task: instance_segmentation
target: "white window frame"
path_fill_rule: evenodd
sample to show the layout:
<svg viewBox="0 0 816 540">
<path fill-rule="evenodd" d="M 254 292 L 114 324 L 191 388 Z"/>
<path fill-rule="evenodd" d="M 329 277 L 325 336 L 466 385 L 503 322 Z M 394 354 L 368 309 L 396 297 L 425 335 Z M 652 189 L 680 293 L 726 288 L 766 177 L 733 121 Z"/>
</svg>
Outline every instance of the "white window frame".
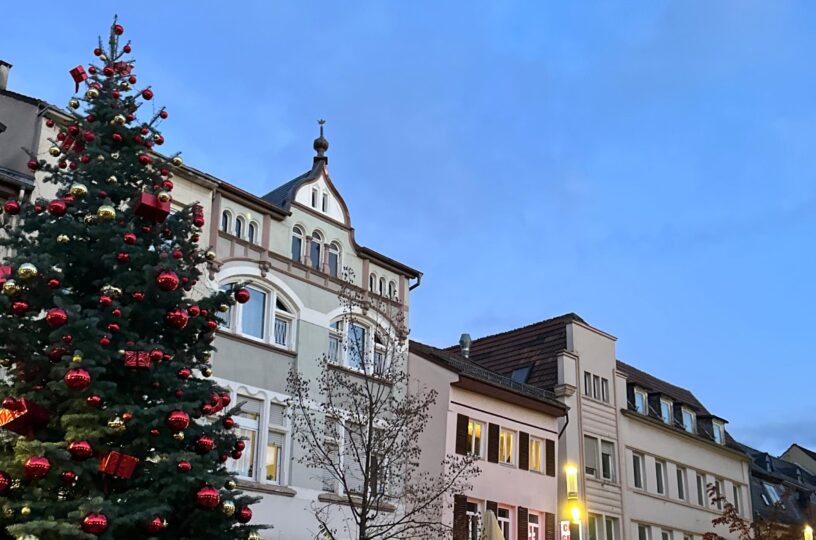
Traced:
<svg viewBox="0 0 816 540">
<path fill-rule="evenodd" d="M 665 398 L 660 397 L 660 401 L 661 409 L 660 411 L 661 419 L 664 423 L 668 425 L 672 425 L 673 421 L 673 404 L 672 400 Z M 668 416 L 664 416 L 664 405 L 666 407 L 667 415 Z"/>
<path fill-rule="evenodd" d="M 328 193 L 325 191 L 323 191 L 321 197 L 321 211 L 324 213 L 328 213 L 329 201 Z"/>
<path fill-rule="evenodd" d="M 234 403 L 240 403 L 241 401 L 254 400 L 259 402 L 259 409 L 257 421 L 237 414 L 232 417 L 235 423 L 236 434 L 240 429 L 254 433 L 254 442 L 245 440 L 245 448 L 242 454 L 252 461 L 253 470 L 248 474 L 244 474 L 238 469 L 239 460 L 230 459 L 227 464 L 229 470 L 237 473 L 238 478 L 254 481 L 258 478 L 259 462 L 259 458 L 261 455 L 261 445 L 259 444 L 263 424 L 264 402 L 256 396 L 245 395 L 236 393 Z"/>
<path fill-rule="evenodd" d="M 370 274 L 369 272 L 369 291 L 373 293 L 376 292 L 376 288 L 377 278 L 375 273 L 371 272 Z"/>
<path fill-rule="evenodd" d="M 721 478 L 715 478 L 715 485 L 717 497 L 716 506 L 718 510 L 722 510 L 723 506 L 723 500 L 726 496 L 725 489 L 725 481 Z"/>
<path fill-rule="evenodd" d="M 689 497 L 688 494 L 687 469 L 680 466 L 676 466 L 676 474 L 678 485 L 677 491 L 679 500 L 687 501 Z"/>
<path fill-rule="evenodd" d="M 341 259 L 342 250 L 339 244 L 333 241 L 329 245 L 326 262 L 328 271 L 330 276 L 337 277 L 341 277 L 342 269 L 342 257 Z M 331 268 L 331 259 L 332 255 L 336 257 L 336 272 L 333 272 Z"/>
<path fill-rule="evenodd" d="M 697 502 L 698 506 L 706 506 L 706 499 L 707 497 L 706 488 L 707 490 L 705 474 L 696 471 L 695 479 Z"/>
<path fill-rule="evenodd" d="M 397 299 L 397 286 L 395 281 L 394 280 L 390 280 L 388 284 L 388 295 L 390 299 L 395 300 Z"/>
<path fill-rule="evenodd" d="M 309 246 L 309 254 L 310 268 L 315 271 L 322 271 L 322 266 L 324 255 L 323 234 L 319 231 L 315 230 L 310 237 Z M 313 246 L 317 244 L 317 261 L 314 260 L 313 255 Z"/>
<path fill-rule="evenodd" d="M 636 412 L 645 415 L 649 415 L 649 409 L 648 394 L 645 390 L 635 386 L 634 393 L 634 402 Z M 638 400 L 639 396 L 641 399 L 641 403 L 643 404 L 642 411 L 638 404 Z"/>
<path fill-rule="evenodd" d="M 515 455 L 516 451 L 516 446 L 515 442 L 516 438 L 516 432 L 507 428 L 500 427 L 499 432 L 499 452 L 498 463 L 504 465 L 512 466 L 516 463 Z M 509 439 L 509 455 L 506 446 Z M 505 453 L 505 459 L 502 461 L 502 453 Z M 503 439 L 505 444 L 503 448 Z"/>
<path fill-rule="evenodd" d="M 587 540 L 600 540 L 600 536 L 598 534 L 598 526 L 599 522 L 603 524 L 603 516 L 593 513 L 587 513 L 587 532 L 586 536 Z"/>
<path fill-rule="evenodd" d="M 377 336 L 388 332 L 366 319 L 356 316 L 352 317 L 344 316 L 332 322 L 329 329 L 329 357 L 331 361 L 348 369 L 363 372 L 356 366 L 350 365 L 348 325 L 352 325 L 363 328 L 365 332 L 365 349 L 363 353 L 367 360 L 366 364 L 368 368 L 367 375 L 378 375 L 374 370 L 377 366 L 377 358 L 378 354 L 385 362 L 390 362 L 392 358 L 388 358 L 389 352 L 385 346 L 377 343 Z M 383 370 L 387 369 L 387 365 L 383 365 Z"/>
<path fill-rule="evenodd" d="M 387 294 L 386 281 L 385 277 L 381 276 L 379 279 L 378 286 L 378 294 L 381 296 L 385 297 Z"/>
<path fill-rule="evenodd" d="M 601 393 L 600 384 L 600 376 L 593 374 L 593 384 L 592 391 L 593 389 L 592 397 L 599 401 Z"/>
<path fill-rule="evenodd" d="M 534 511 L 528 511 L 528 539 L 539 540 L 544 540 L 541 535 L 541 523 L 542 519 L 539 513 Z M 532 522 L 530 518 L 535 518 L 535 522 Z M 523 540 L 528 540 L 526 539 L 520 539 Z"/>
<path fill-rule="evenodd" d="M 647 490 L 645 457 L 642 453 L 634 452 L 632 454 L 632 464 L 633 470 L 632 484 L 635 489 Z M 637 485 L 637 478 L 636 471 L 640 472 L 640 486 Z M 634 462 L 637 458 L 637 463 Z"/>
<path fill-rule="evenodd" d="M 613 441 L 601 439 L 599 447 L 600 455 L 601 478 L 609 482 L 616 483 L 617 479 L 616 457 L 617 455 L 615 442 Z M 609 472 L 608 477 L 604 469 L 605 469 L 604 462 L 604 446 L 606 445 L 611 446 L 611 453 L 609 454 Z"/>
<path fill-rule="evenodd" d="M 504 536 L 507 539 L 511 538 L 512 530 L 512 509 L 508 507 L 504 506 L 498 506 L 497 509 L 496 515 L 499 527 L 501 529 Z M 507 515 L 506 516 L 500 516 L 502 511 L 506 511 Z"/>
<path fill-rule="evenodd" d="M 607 378 L 601 378 L 601 400 L 605 403 L 610 403 L 609 381 Z"/>
<path fill-rule="evenodd" d="M 312 188 L 311 193 L 310 204 L 311 202 L 311 207 L 317 209 L 319 195 L 319 191 L 317 187 L 316 186 Z"/>
<path fill-rule="evenodd" d="M 592 395 L 592 375 L 589 371 L 584 371 L 584 395 L 591 397 Z"/>
<path fill-rule="evenodd" d="M 725 424 L 719 421 L 715 420 L 712 423 L 712 434 L 713 438 L 716 443 L 721 445 L 725 445 Z"/>
<path fill-rule="evenodd" d="M 666 462 L 661 460 L 655 460 L 655 468 L 656 482 L 655 489 L 657 494 L 662 495 L 667 495 L 667 477 L 666 473 L 667 467 Z"/>
<path fill-rule="evenodd" d="M 300 252 L 297 259 L 292 258 L 292 260 L 299 263 L 303 263 L 304 259 L 305 239 L 305 234 L 304 230 L 301 226 L 295 225 L 292 229 L 290 246 L 290 250 L 292 251 L 291 255 L 294 255 L 294 250 L 292 249 L 294 242 L 295 238 L 299 239 L 300 247 Z"/>
<path fill-rule="evenodd" d="M 468 539 L 473 538 L 473 531 L 472 527 L 475 525 L 477 534 L 477 537 L 480 532 L 482 527 L 482 505 L 481 501 L 473 500 L 467 500 L 466 513 L 468 521 Z M 474 505 L 477 510 L 473 511 L 472 510 L 470 505 Z M 475 517 L 475 524 L 473 522 Z"/>
<path fill-rule="evenodd" d="M 665 529 L 661 529 L 661 540 L 673 540 L 673 531 Z"/>
<path fill-rule="evenodd" d="M 467 435 L 468 441 L 468 451 L 478 459 L 483 459 L 486 429 L 487 423 L 473 418 L 469 418 L 468 423 L 468 431 Z M 478 445 L 476 445 L 475 438 L 471 434 L 471 424 L 475 426 L 478 425 L 480 428 L 480 433 Z"/>
<path fill-rule="evenodd" d="M 528 461 L 528 470 L 533 472 L 544 473 L 545 446 L 543 440 L 537 437 L 529 436 Z M 536 460 L 539 466 L 533 467 Z M 537 454 L 537 460 L 533 458 Z M 533 450 L 537 447 L 537 451 Z"/>
<path fill-rule="evenodd" d="M 232 213 L 226 209 L 222 211 L 220 225 L 220 230 L 226 233 L 231 233 L 232 227 L 232 220 L 233 222 Z"/>
<path fill-rule="evenodd" d="M 594 435 L 584 434 L 583 439 L 584 472 L 585 474 L 594 478 L 599 479 L 601 474 L 600 469 L 601 469 L 600 456 L 600 439 Z M 588 451 L 588 440 L 593 442 L 595 449 L 595 451 L 590 454 Z M 591 454 L 595 467 L 590 467 L 587 459 Z M 591 471 L 588 469 L 594 469 Z"/>
<path fill-rule="evenodd" d="M 284 297 L 274 288 L 268 285 L 251 281 L 245 285 L 247 289 L 264 293 L 266 297 L 263 312 L 262 336 L 260 337 L 243 332 L 243 304 L 234 304 L 225 315 L 225 328 L 232 333 L 254 341 L 265 343 L 276 347 L 288 350 L 294 350 L 296 341 L 296 326 L 297 315 L 290 301 Z M 286 325 L 285 343 L 279 343 L 277 337 L 279 320 Z M 286 307 L 288 311 L 284 311 L 276 307 L 279 301 Z M 229 286 L 233 281 L 224 282 L 223 287 Z"/>
<path fill-rule="evenodd" d="M 605 540 L 619 540 L 620 530 L 620 520 L 618 517 L 610 516 L 604 516 L 604 530 Z M 609 533 L 611 529 L 612 534 Z"/>
<path fill-rule="evenodd" d="M 243 238 L 246 228 L 246 220 L 243 216 L 239 215 L 235 218 L 233 234 L 238 238 Z"/>
<path fill-rule="evenodd" d="M 696 414 L 692 410 L 687 407 L 683 406 L 682 411 L 683 429 L 687 432 L 692 433 L 696 433 Z M 690 426 L 685 422 L 688 417 L 690 420 Z"/>
<path fill-rule="evenodd" d="M 259 233 L 259 225 L 257 221 L 251 220 L 247 226 L 247 239 L 250 243 L 255 244 L 260 244 Z"/>
<path fill-rule="evenodd" d="M 644 524 L 637 524 L 637 528 L 636 532 L 638 540 L 641 540 L 641 534 L 640 536 L 641 530 L 645 532 L 643 539 L 646 540 L 651 540 L 652 535 L 651 534 L 651 526 Z"/>
<path fill-rule="evenodd" d="M 742 504 L 741 488 L 738 484 L 732 483 L 732 493 L 733 499 L 732 503 L 737 514 L 741 516 L 743 507 Z"/>
</svg>

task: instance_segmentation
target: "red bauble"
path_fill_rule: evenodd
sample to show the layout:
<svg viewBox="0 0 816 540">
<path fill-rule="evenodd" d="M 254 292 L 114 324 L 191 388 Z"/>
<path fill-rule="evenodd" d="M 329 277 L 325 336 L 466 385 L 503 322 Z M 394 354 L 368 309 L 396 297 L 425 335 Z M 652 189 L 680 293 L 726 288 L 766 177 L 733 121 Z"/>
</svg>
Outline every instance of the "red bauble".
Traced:
<svg viewBox="0 0 816 540">
<path fill-rule="evenodd" d="M 112 134 L 112 140 L 116 143 L 120 143 L 122 142 L 122 138 L 121 134 L 117 133 L 113 133 L 115 134 Z"/>
<path fill-rule="evenodd" d="M 142 92 L 142 97 L 146 100 L 150 100 L 152 99 L 154 95 L 152 91 L 153 90 L 147 89 Z"/>
<path fill-rule="evenodd" d="M 209 330 L 213 330 L 217 329 L 218 325 L 218 321 L 213 319 L 209 319 L 206 323 L 207 327 Z"/>
<path fill-rule="evenodd" d="M 98 198 L 103 199 L 105 199 L 107 196 L 108 195 L 106 191 L 101 190 L 97 192 L 97 194 Z"/>
<path fill-rule="evenodd" d="M 130 258 L 129 254 L 125 252 L 119 252 L 116 257 L 118 262 L 123 263 L 129 262 Z"/>
<path fill-rule="evenodd" d="M 57 217 L 64 215 L 66 212 L 67 205 L 63 200 L 58 199 L 50 201 L 47 208 L 50 214 Z"/>
<path fill-rule="evenodd" d="M 168 114 L 166 110 L 161 110 L 163 111 L 160 111 L 159 115 L 162 119 L 166 119 L 168 116 Z"/>
<path fill-rule="evenodd" d="M 197 215 L 199 216 L 194 216 L 193 220 L 193 224 L 197 227 L 203 227 L 205 223 L 205 220 L 203 216 Z"/>
<path fill-rule="evenodd" d="M 63 342 L 71 344 L 70 343 L 72 342 L 73 338 L 73 336 L 69 334 L 65 334 L 67 335 L 63 335 L 62 338 Z"/>
<path fill-rule="evenodd" d="M 8 410 L 13 411 L 19 408 L 19 401 L 10 396 L 5 398 L 2 402 L 2 407 Z"/>
<path fill-rule="evenodd" d="M 111 341 L 109 337 L 108 336 L 104 336 L 99 339 L 99 343 L 103 346 L 105 346 L 109 345 Z"/>
<path fill-rule="evenodd" d="M 237 460 L 241 459 L 242 455 L 242 451 L 240 450 L 234 450 L 231 455 L 232 458 L 236 460 Z"/>
<path fill-rule="evenodd" d="M 102 49 L 100 48 L 96 48 L 93 50 L 93 54 L 96 56 L 100 56 L 102 53 Z"/>
<path fill-rule="evenodd" d="M 180 379 L 187 379 L 191 376 L 191 372 L 190 369 L 186 368 L 181 368 L 178 372 L 177 374 Z"/>
<path fill-rule="evenodd" d="M 177 389 L 174 393 L 174 395 L 177 397 L 175 398 L 181 399 L 184 395 L 184 391 L 181 389 Z"/>
<path fill-rule="evenodd" d="M 121 35 L 124 33 L 124 29 L 122 25 L 117 24 L 115 25 L 114 26 L 114 31 L 116 35 Z"/>
<path fill-rule="evenodd" d="M 177 308 L 170 311 L 166 313 L 166 320 L 169 326 L 173 327 L 171 328 L 181 329 L 185 328 L 188 322 L 188 316 L 186 311 Z"/>
<path fill-rule="evenodd" d="M 174 258 L 179 259 L 181 259 L 183 256 L 183 252 L 180 250 L 174 250 L 172 254 Z"/>
<path fill-rule="evenodd" d="M 176 431 L 180 431 L 185 429 L 189 426 L 190 420 L 189 416 L 185 411 L 176 410 L 169 413 L 166 420 L 166 424 L 172 429 Z"/>
<path fill-rule="evenodd" d="M 214 409 L 212 405 L 208 404 L 204 404 L 201 408 L 202 413 L 206 416 L 207 416 L 211 415 L 214 411 Z"/>
<path fill-rule="evenodd" d="M 203 508 L 208 509 L 216 508 L 220 502 L 220 494 L 218 490 L 209 486 L 205 486 L 196 493 L 196 503 Z"/>
<path fill-rule="evenodd" d="M 111 310 L 111 314 L 116 317 L 119 317 L 121 314 L 121 309 L 118 308 Z"/>
<path fill-rule="evenodd" d="M 86 131 L 84 132 L 83 133 L 83 138 L 84 138 L 86 142 L 91 142 L 95 140 L 95 134 L 91 131 Z"/>
<path fill-rule="evenodd" d="M 230 416 L 226 416 L 223 420 L 223 424 L 226 429 L 231 429 L 234 427 L 235 423 L 234 419 Z"/>
<path fill-rule="evenodd" d="M 69 193 L 65 195 L 64 194 L 63 199 L 65 202 L 67 204 L 74 201 L 75 200 L 75 196 L 73 194 Z"/>
<path fill-rule="evenodd" d="M 221 463 L 225 463 L 229 458 L 230 456 L 227 454 L 221 454 L 218 459 Z"/>
<path fill-rule="evenodd" d="M 154 137 L 154 141 L 156 145 L 162 145 L 164 142 L 164 137 L 160 134 L 156 134 Z"/>
<path fill-rule="evenodd" d="M 145 126 L 146 127 L 142 127 L 140 131 L 142 135 L 146 135 L 149 133 L 149 129 Z M 154 187 L 155 189 L 155 184 Z"/>
<path fill-rule="evenodd" d="M 215 442 L 210 436 L 202 435 L 196 440 L 195 445 L 197 453 L 205 454 L 213 450 L 215 446 Z"/>
<path fill-rule="evenodd" d="M 0 495 L 6 492 L 10 486 L 12 481 L 11 477 L 5 471 L 0 471 Z"/>
<path fill-rule="evenodd" d="M 112 303 L 112 299 L 111 297 L 106 295 L 102 295 L 101 297 L 100 295 L 99 302 L 100 306 L 105 307 L 109 307 Z"/>
<path fill-rule="evenodd" d="M 51 308 L 47 313 L 45 319 L 48 325 L 54 328 L 60 327 L 66 323 L 68 319 L 68 315 L 63 309 L 59 308 Z"/>
<path fill-rule="evenodd" d="M 145 524 L 146 531 L 150 534 L 157 534 L 161 532 L 164 528 L 164 520 L 159 516 L 154 516 L 150 521 Z"/>
<path fill-rule="evenodd" d="M 150 156 L 147 154 L 139 154 L 138 159 L 139 163 L 146 166 L 146 165 L 150 164 L 151 160 Z"/>
<path fill-rule="evenodd" d="M 50 361 L 55 363 L 59 361 L 63 355 L 67 354 L 68 351 L 62 347 L 54 347 L 49 350 L 47 354 Z"/>
<path fill-rule="evenodd" d="M 80 162 L 84 164 L 90 163 L 91 159 L 91 157 L 87 154 L 83 154 L 80 158 Z"/>
<path fill-rule="evenodd" d="M 103 68 L 102 72 L 105 76 L 109 77 L 114 76 L 115 72 L 113 68 L 109 66 L 107 66 Z"/>
<path fill-rule="evenodd" d="M 120 331 L 120 325 L 117 323 L 109 323 L 107 326 L 107 330 L 111 333 L 116 333 Z"/>
<path fill-rule="evenodd" d="M 91 395 L 86 398 L 86 403 L 90 406 L 95 407 L 99 407 L 102 403 L 102 399 L 100 396 L 96 395 Z"/>
<path fill-rule="evenodd" d="M 186 473 L 190 471 L 191 469 L 191 465 L 189 461 L 188 461 L 183 460 L 178 462 L 177 466 L 177 470 L 182 473 Z"/>
<path fill-rule="evenodd" d="M 6 213 L 10 215 L 16 215 L 20 213 L 20 203 L 15 200 L 9 200 L 4 203 L 3 208 Z"/>
<path fill-rule="evenodd" d="M 242 506 L 244 507 L 239 508 L 235 515 L 237 521 L 243 524 L 247 523 L 251 520 L 252 516 L 252 512 L 250 508 L 246 506 Z"/>
<path fill-rule="evenodd" d="M 191 305 L 193 306 L 188 307 L 187 311 L 188 313 L 191 317 L 195 317 L 199 315 L 200 313 L 200 308 L 195 305 Z"/>
<path fill-rule="evenodd" d="M 91 376 L 86 370 L 79 368 L 71 369 L 64 375 L 64 381 L 68 387 L 73 390 L 82 390 L 88 387 L 91 381 Z"/>
<path fill-rule="evenodd" d="M 128 232 L 123 235 L 123 239 L 126 244 L 133 245 L 135 244 L 137 240 L 137 236 L 133 233 L 132 232 Z"/>
<path fill-rule="evenodd" d="M 152 428 L 150 431 L 150 435 L 154 437 L 156 437 L 160 435 L 160 430 L 156 428 Z"/>
<path fill-rule="evenodd" d="M 149 352 L 149 356 L 150 360 L 154 362 L 158 362 L 162 360 L 164 356 L 164 353 L 159 349 L 154 349 Z"/>
<path fill-rule="evenodd" d="M 137 80 L 137 79 L 135 76 L 131 75 L 128 80 L 130 84 L 136 84 Z"/>
<path fill-rule="evenodd" d="M 221 396 L 221 402 L 223 406 L 226 406 L 230 404 L 231 400 L 229 393 L 224 392 Z"/>
<path fill-rule="evenodd" d="M 140 292 L 135 292 L 130 296 L 137 302 L 141 302 L 144 298 L 144 293 Z"/>
<path fill-rule="evenodd" d="M 244 450 L 246 446 L 244 441 L 240 440 L 238 441 L 236 441 L 235 446 L 236 449 L 240 451 L 242 451 Z"/>
<path fill-rule="evenodd" d="M 172 271 L 166 270 L 159 273 L 156 278 L 156 282 L 160 289 L 167 291 L 173 291 L 178 287 L 179 283 L 179 278 L 177 274 Z"/>
<path fill-rule="evenodd" d="M 77 474 L 72 471 L 68 470 L 61 473 L 60 476 L 60 480 L 65 484 L 69 485 L 75 483 L 77 479 Z"/>
<path fill-rule="evenodd" d="M 58 288 L 61 284 L 61 283 L 58 279 L 52 278 L 47 283 L 49 288 L 53 289 Z"/>
<path fill-rule="evenodd" d="M 42 205 L 36 204 L 35 203 L 34 209 L 35 213 L 39 214 L 43 212 L 45 209 Z"/>
<path fill-rule="evenodd" d="M 24 464 L 24 473 L 27 478 L 32 479 L 40 479 L 46 476 L 49 472 L 51 468 L 51 464 L 48 458 L 40 456 L 33 456 L 28 458 Z"/>
<path fill-rule="evenodd" d="M 24 301 L 16 301 L 12 303 L 11 310 L 14 315 L 20 316 L 24 316 L 30 307 L 28 303 Z"/>
<path fill-rule="evenodd" d="M 76 137 L 79 133 L 79 126 L 75 124 L 73 124 L 68 127 L 68 132 L 72 137 Z"/>
<path fill-rule="evenodd" d="M 78 460 L 84 460 L 90 458 L 93 454 L 93 450 L 89 442 L 85 441 L 74 441 L 68 444 L 67 449 L 73 459 Z"/>
<path fill-rule="evenodd" d="M 95 535 L 101 535 L 108 529 L 108 518 L 104 514 L 90 513 L 83 518 L 81 527 L 84 532 Z"/>
<path fill-rule="evenodd" d="M 251 295 L 248 290 L 244 288 L 240 288 L 234 292 L 234 295 L 236 302 L 243 304 L 249 301 Z"/>
<path fill-rule="evenodd" d="M 55 122 L 51 119 L 47 119 L 46 122 L 46 126 L 50 128 L 53 128 L 55 124 Z"/>
<path fill-rule="evenodd" d="M 27 162 L 27 166 L 30 170 L 35 171 L 38 169 L 39 165 L 38 161 L 33 159 L 32 159 Z"/>
</svg>

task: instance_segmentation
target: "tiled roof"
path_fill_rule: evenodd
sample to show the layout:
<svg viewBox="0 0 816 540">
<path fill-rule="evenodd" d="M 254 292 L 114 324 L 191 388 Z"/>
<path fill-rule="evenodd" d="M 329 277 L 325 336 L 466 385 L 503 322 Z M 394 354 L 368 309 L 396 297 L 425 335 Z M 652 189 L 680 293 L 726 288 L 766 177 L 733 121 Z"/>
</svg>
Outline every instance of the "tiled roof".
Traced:
<svg viewBox="0 0 816 540">
<path fill-rule="evenodd" d="M 314 168 L 282 185 L 266 194 L 261 197 L 263 200 L 288 211 L 294 199 L 297 189 L 305 182 L 313 179 L 316 175 L 317 167 Z"/>
<path fill-rule="evenodd" d="M 690 406 L 696 410 L 697 414 L 706 415 L 710 414 L 700 401 L 687 389 L 673 385 L 636 368 L 619 360 L 618 359 L 617 364 L 618 370 L 625 374 L 629 383 L 634 383 L 648 391 L 661 393 L 677 401 Z"/>
<path fill-rule="evenodd" d="M 526 382 L 531 385 L 551 390 L 557 383 L 557 354 L 567 349 L 566 325 L 573 321 L 586 324 L 577 314 L 571 313 L 505 332 L 472 340 L 469 359 L 474 362 L 497 373 L 508 376 L 516 369 L 528 366 L 532 367 Z M 448 351 L 459 352 L 459 345 L 448 347 Z"/>
</svg>

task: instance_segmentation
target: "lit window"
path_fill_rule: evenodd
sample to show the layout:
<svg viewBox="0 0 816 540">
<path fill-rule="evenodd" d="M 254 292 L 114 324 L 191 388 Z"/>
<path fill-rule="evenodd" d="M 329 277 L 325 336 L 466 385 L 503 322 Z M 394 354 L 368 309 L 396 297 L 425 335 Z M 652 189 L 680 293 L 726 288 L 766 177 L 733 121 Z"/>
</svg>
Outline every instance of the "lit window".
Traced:
<svg viewBox="0 0 816 540">
<path fill-rule="evenodd" d="M 237 238 L 242 238 L 244 227 L 245 222 L 244 217 L 238 216 L 235 221 L 235 228 L 234 233 Z"/>
<path fill-rule="evenodd" d="M 529 465 L 528 470 L 536 472 L 543 473 L 543 443 L 540 439 L 532 438 L 529 439 Z"/>
<path fill-rule="evenodd" d="M 645 472 L 644 470 L 645 460 L 643 455 L 635 453 L 633 453 L 633 484 L 635 488 L 645 489 Z"/>
<path fill-rule="evenodd" d="M 677 466 L 676 472 L 678 489 L 678 497 L 681 501 L 686 499 L 686 488 L 687 484 L 686 475 L 686 469 Z"/>
<path fill-rule="evenodd" d="M 284 463 L 284 450 L 286 434 L 285 430 L 285 408 L 282 404 L 270 403 L 270 420 L 269 418 L 270 429 L 268 433 L 266 457 L 266 464 L 265 477 L 267 481 L 278 483 L 282 483 L 282 468 Z"/>
<path fill-rule="evenodd" d="M 221 230 L 225 232 L 229 232 L 231 228 L 231 214 L 226 210 L 222 212 L 221 221 Z"/>
<path fill-rule="evenodd" d="M 683 426 L 684 430 L 690 433 L 695 433 L 695 427 L 696 421 L 695 414 L 690 410 L 684 407 L 683 406 L 682 412 Z"/>
<path fill-rule="evenodd" d="M 303 242 L 303 231 L 299 226 L 295 226 L 292 232 L 292 236 L 291 257 L 293 261 L 300 262 L 302 261 Z"/>
<path fill-rule="evenodd" d="M 528 513 L 528 540 L 541 540 L 540 528 L 539 523 L 539 515 L 534 513 Z"/>
<path fill-rule="evenodd" d="M 475 457 L 481 457 L 482 447 L 482 435 L 484 428 L 484 424 L 470 419 L 468 423 L 468 449 Z"/>
<path fill-rule="evenodd" d="M 513 464 L 513 443 L 514 433 L 507 430 L 501 429 L 499 437 L 499 463 L 508 464 Z"/>
<path fill-rule="evenodd" d="M 316 230 L 312 235 L 310 246 L 310 257 L 311 267 L 315 270 L 320 270 L 321 264 L 321 248 L 322 236 Z"/>
<path fill-rule="evenodd" d="M 662 399 L 660 400 L 661 414 L 661 418 L 664 423 L 671 425 L 672 423 L 672 403 L 670 400 Z"/>
<path fill-rule="evenodd" d="M 637 412 L 644 415 L 648 415 L 648 398 L 647 393 L 643 390 L 636 388 L 635 391 L 635 408 Z"/>
<path fill-rule="evenodd" d="M 656 489 L 658 494 L 664 495 L 666 490 L 665 489 L 665 472 L 666 468 L 665 463 L 660 461 L 655 461 L 656 485 Z"/>
<path fill-rule="evenodd" d="M 498 508 L 497 515 L 498 523 L 503 535 L 503 538 L 508 539 L 510 538 L 510 527 L 511 523 L 510 516 L 510 510 L 506 508 Z"/>
<path fill-rule="evenodd" d="M 329 274 L 334 277 L 338 277 L 339 270 L 340 264 L 340 246 L 334 242 L 330 244 L 328 254 L 328 260 Z"/>
<path fill-rule="evenodd" d="M 598 441 L 596 438 L 585 435 L 584 438 L 584 462 L 586 474 L 596 477 L 599 477 L 598 456 Z"/>
<path fill-rule="evenodd" d="M 256 243 L 257 239 L 257 230 L 258 226 L 256 222 L 250 222 L 248 229 L 248 234 L 247 236 L 250 243 Z"/>
<path fill-rule="evenodd" d="M 712 425 L 713 429 L 713 435 L 714 441 L 724 446 L 725 442 L 724 429 L 724 425 L 720 422 L 714 421 Z"/>
<path fill-rule="evenodd" d="M 615 460 L 615 456 L 614 443 L 607 441 L 602 441 L 601 446 L 601 455 L 602 477 L 605 479 L 613 482 L 616 481 Z"/>
</svg>

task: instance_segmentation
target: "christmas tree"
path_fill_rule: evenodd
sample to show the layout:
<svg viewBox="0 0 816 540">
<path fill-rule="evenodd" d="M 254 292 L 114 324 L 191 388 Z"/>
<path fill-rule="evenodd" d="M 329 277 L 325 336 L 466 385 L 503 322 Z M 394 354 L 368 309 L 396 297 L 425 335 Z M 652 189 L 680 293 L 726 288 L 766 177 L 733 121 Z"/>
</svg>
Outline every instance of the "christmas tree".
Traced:
<svg viewBox="0 0 816 540">
<path fill-rule="evenodd" d="M 49 152 L 57 164 L 31 158 L 28 166 L 59 186 L 55 200 L 7 201 L 2 210 L 6 237 L 1 243 L 14 253 L 0 266 L 0 355 L 8 379 L 0 416 L 0 527 L 12 538 L 50 540 L 81 539 L 236 539 L 259 538 L 249 505 L 257 499 L 241 494 L 224 463 L 240 456 L 245 444 L 233 434 L 229 393 L 207 378 L 218 314 L 249 298 L 242 287 L 194 299 L 189 295 L 201 274 L 199 266 L 215 256 L 198 245 L 204 214 L 197 204 L 171 210 L 174 169 L 182 166 L 179 156 L 164 157 L 152 149 L 164 142 L 157 125 L 168 116 L 164 109 L 155 110 L 148 121 L 140 122 L 135 114 L 154 98 L 149 86 L 137 90 L 130 43 L 123 43 L 123 28 L 114 20 L 106 47 L 100 38 L 95 61 L 85 70 L 81 65 L 70 71 L 78 86 L 84 85 L 84 94 L 69 101 L 70 121 L 61 126 Z"/>
</svg>

